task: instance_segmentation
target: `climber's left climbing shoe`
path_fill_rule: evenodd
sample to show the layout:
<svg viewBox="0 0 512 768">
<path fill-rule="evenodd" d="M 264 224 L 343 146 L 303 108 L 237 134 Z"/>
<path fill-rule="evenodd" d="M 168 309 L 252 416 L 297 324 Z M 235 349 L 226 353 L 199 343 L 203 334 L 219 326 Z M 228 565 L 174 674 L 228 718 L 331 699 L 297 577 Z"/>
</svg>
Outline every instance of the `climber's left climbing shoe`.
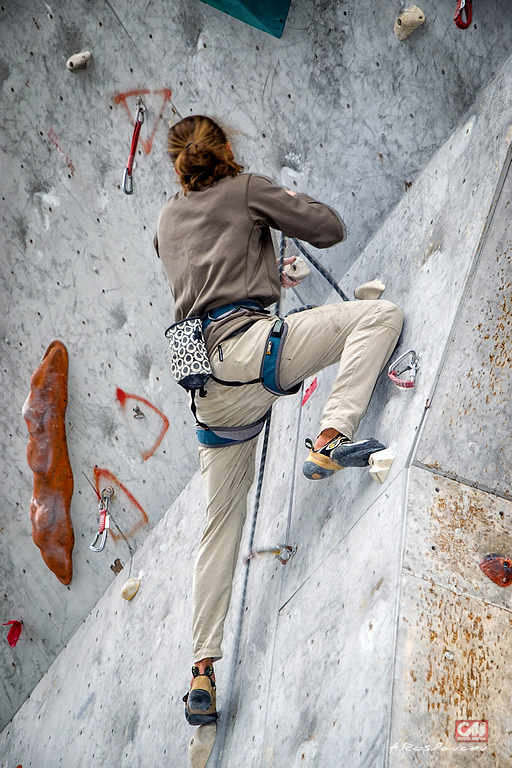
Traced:
<svg viewBox="0 0 512 768">
<path fill-rule="evenodd" d="M 330 476 L 335 472 L 346 467 L 364 467 L 369 465 L 369 455 L 382 450 L 386 447 L 374 438 L 367 438 L 356 441 L 352 441 L 340 434 L 331 440 L 317 452 L 313 448 L 313 443 L 308 437 L 305 442 L 311 453 L 303 466 L 303 474 L 309 479 L 316 480 L 323 479 Z"/>
<path fill-rule="evenodd" d="M 194 679 L 190 690 L 183 698 L 185 705 L 185 716 L 190 725 L 203 725 L 215 723 L 217 719 L 216 704 L 216 685 L 211 679 L 213 672 L 212 667 L 206 667 L 204 673 L 200 675 L 198 667 L 192 666 L 192 674 Z"/>
</svg>

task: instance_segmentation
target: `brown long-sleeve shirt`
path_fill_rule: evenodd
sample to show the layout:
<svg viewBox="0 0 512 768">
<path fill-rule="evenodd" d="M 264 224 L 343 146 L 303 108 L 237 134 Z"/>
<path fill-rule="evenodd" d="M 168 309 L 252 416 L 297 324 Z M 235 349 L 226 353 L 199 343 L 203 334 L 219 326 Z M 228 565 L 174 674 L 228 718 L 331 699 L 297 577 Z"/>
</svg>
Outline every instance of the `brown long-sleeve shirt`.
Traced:
<svg viewBox="0 0 512 768">
<path fill-rule="evenodd" d="M 266 178 L 251 174 L 242 174 L 235 177 L 226 177 L 199 191 L 180 192 L 167 201 L 159 216 L 154 243 L 168 277 L 175 304 L 175 320 L 205 314 L 209 310 L 244 299 L 259 300 L 265 308 L 279 300 L 281 291 L 275 253 L 269 228 L 281 230 L 286 236 L 299 238 L 318 248 L 326 248 L 346 239 L 345 224 L 334 210 L 302 193 L 292 196 Z M 256 312 L 243 309 L 238 315 L 211 325 L 207 330 L 207 343 L 210 348 L 245 324 Z"/>
</svg>

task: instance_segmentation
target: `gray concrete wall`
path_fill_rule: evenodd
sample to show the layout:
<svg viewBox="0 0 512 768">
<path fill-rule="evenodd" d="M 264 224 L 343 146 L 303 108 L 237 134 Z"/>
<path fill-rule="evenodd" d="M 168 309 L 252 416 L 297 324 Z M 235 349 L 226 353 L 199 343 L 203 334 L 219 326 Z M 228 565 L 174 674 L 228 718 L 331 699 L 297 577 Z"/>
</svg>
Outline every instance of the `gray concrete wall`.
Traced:
<svg viewBox="0 0 512 768">
<path fill-rule="evenodd" d="M 402 393 L 383 375 L 359 433 L 383 438 L 397 458 L 384 486 L 376 486 L 365 471 L 348 470 L 323 483 L 310 483 L 301 476 L 303 437 L 313 435 L 334 372 L 321 373 L 316 391 L 302 408 L 299 395 L 279 401 L 273 412 L 269 459 L 255 535 L 255 546 L 274 544 L 286 538 L 299 549 L 286 567 L 267 557 L 250 565 L 246 604 L 240 602 L 245 567 L 240 562 L 225 643 L 226 659 L 217 666 L 221 718 L 211 766 L 324 766 L 428 765 L 434 758 L 428 753 L 389 749 L 405 742 L 421 747 L 442 741 L 454 748 L 453 725 L 458 717 L 491 720 L 491 741 L 478 764 L 499 767 L 509 764 L 508 721 L 500 701 L 509 701 L 511 691 L 506 634 L 510 614 L 508 592 L 492 584 L 478 568 L 478 559 L 488 546 L 508 548 L 509 490 L 501 471 L 486 474 L 482 487 L 474 488 L 496 456 L 496 443 L 486 437 L 504 429 L 501 396 L 485 393 L 470 434 L 461 433 L 467 399 L 476 397 L 475 360 L 490 381 L 507 390 L 506 366 L 489 357 L 487 333 L 477 312 L 485 310 L 489 328 L 499 327 L 498 351 L 508 342 L 502 295 L 508 284 L 508 186 L 496 205 L 493 228 L 485 230 L 512 137 L 512 60 L 508 61 L 416 181 L 341 281 L 345 291 L 377 276 L 387 284 L 384 296 L 403 305 L 406 321 L 398 351 L 413 347 L 420 355 L 421 369 L 415 390 Z M 191 575 L 202 523 L 200 478 L 196 474 L 137 550 L 0 737 L 0 766 L 100 763 L 137 767 L 151 763 L 183 766 L 192 729 L 185 723 L 181 698 L 188 684 Z M 119 592 L 127 575 L 142 575 L 142 588 L 131 603 L 123 601 Z M 466 765 L 463 752 L 443 752 L 443 765 Z M 31 642 L 27 631 L 11 656 L 22 661 Z M 500 442 L 503 468 L 510 463 L 508 442 Z M 449 418 L 444 400 L 457 387 Z M 486 250 L 478 248 L 487 230 Z M 452 668 L 443 653 L 453 653 Z M 459 446 L 465 438 L 467 455 Z"/>
<path fill-rule="evenodd" d="M 165 157 L 166 122 L 194 112 L 212 113 L 235 130 L 234 145 L 245 166 L 335 205 L 348 223 L 349 241 L 323 255 L 324 264 L 340 279 L 414 180 L 512 50 L 512 18 L 504 5 L 491 0 L 479 0 L 474 26 L 464 33 L 454 27 L 450 2 L 430 2 L 424 9 L 428 20 L 403 44 L 391 31 L 400 6 L 383 0 L 366 5 L 350 0 L 342 3 L 294 1 L 282 40 L 277 40 L 197 2 L 132 3 L 29 0 L 23 3 L 7 2 L 0 9 L 2 128 L 2 364 L 1 452 L 4 472 L 0 518 L 2 542 L 2 617 L 24 620 L 25 651 L 14 654 L 4 643 L 0 647 L 0 723 L 10 718 L 114 578 L 110 567 L 118 558 L 124 565 L 197 469 L 196 442 L 183 395 L 170 381 L 163 331 L 173 314 L 164 274 L 150 243 L 159 209 L 174 189 L 172 172 Z M 74 578 L 68 590 L 44 566 L 32 541 L 28 513 L 33 478 L 25 460 L 27 432 L 20 415 L 31 375 L 52 339 L 62 339 L 70 354 L 68 437 L 76 487 L 71 510 L 75 531 Z M 135 171 L 135 194 L 129 199 L 120 188 L 133 128 L 120 95 L 143 89 L 148 109 Z M 112 510 L 116 525 L 104 554 L 94 555 L 88 550 L 98 523 L 95 469 L 102 470 L 97 485 L 113 482 L 118 493 Z M 131 399 L 124 415 L 116 398 L 116 387 L 152 403 L 171 423 L 158 450 L 146 462 L 141 454 L 151 448 L 164 421 L 139 399 L 146 421 L 133 420 Z M 305 302 L 323 303 L 329 294 L 322 279 L 314 275 L 300 293 Z M 69 73 L 64 65 L 69 55 L 90 48 L 94 61 L 85 73 Z M 126 106 L 133 116 L 135 96 L 125 96 Z"/>
</svg>

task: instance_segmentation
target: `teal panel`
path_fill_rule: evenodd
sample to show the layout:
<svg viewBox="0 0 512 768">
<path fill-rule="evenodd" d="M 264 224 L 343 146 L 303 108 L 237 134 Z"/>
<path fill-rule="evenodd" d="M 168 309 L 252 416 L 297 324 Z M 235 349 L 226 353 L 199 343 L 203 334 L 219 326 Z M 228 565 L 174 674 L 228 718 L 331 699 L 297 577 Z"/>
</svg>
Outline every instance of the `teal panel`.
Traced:
<svg viewBox="0 0 512 768">
<path fill-rule="evenodd" d="M 282 36 L 291 0 L 265 0 L 259 2 L 255 0 L 246 0 L 242 2 L 237 0 L 200 0 L 203 2 L 229 15 L 278 38 Z"/>
</svg>

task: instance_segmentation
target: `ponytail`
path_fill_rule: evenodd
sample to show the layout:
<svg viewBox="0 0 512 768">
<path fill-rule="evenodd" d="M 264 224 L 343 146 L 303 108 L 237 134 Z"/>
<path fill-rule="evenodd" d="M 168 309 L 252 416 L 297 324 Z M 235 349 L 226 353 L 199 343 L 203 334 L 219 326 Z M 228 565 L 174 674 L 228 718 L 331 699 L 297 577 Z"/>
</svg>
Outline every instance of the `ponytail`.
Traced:
<svg viewBox="0 0 512 768">
<path fill-rule="evenodd" d="M 176 170 L 185 193 L 190 190 L 196 191 L 226 176 L 235 176 L 243 171 L 243 167 L 236 162 L 230 149 L 227 145 L 228 139 L 223 129 L 209 117 L 198 115 L 194 115 L 183 119 L 171 127 L 168 133 L 168 142 L 167 149 Z"/>
</svg>

